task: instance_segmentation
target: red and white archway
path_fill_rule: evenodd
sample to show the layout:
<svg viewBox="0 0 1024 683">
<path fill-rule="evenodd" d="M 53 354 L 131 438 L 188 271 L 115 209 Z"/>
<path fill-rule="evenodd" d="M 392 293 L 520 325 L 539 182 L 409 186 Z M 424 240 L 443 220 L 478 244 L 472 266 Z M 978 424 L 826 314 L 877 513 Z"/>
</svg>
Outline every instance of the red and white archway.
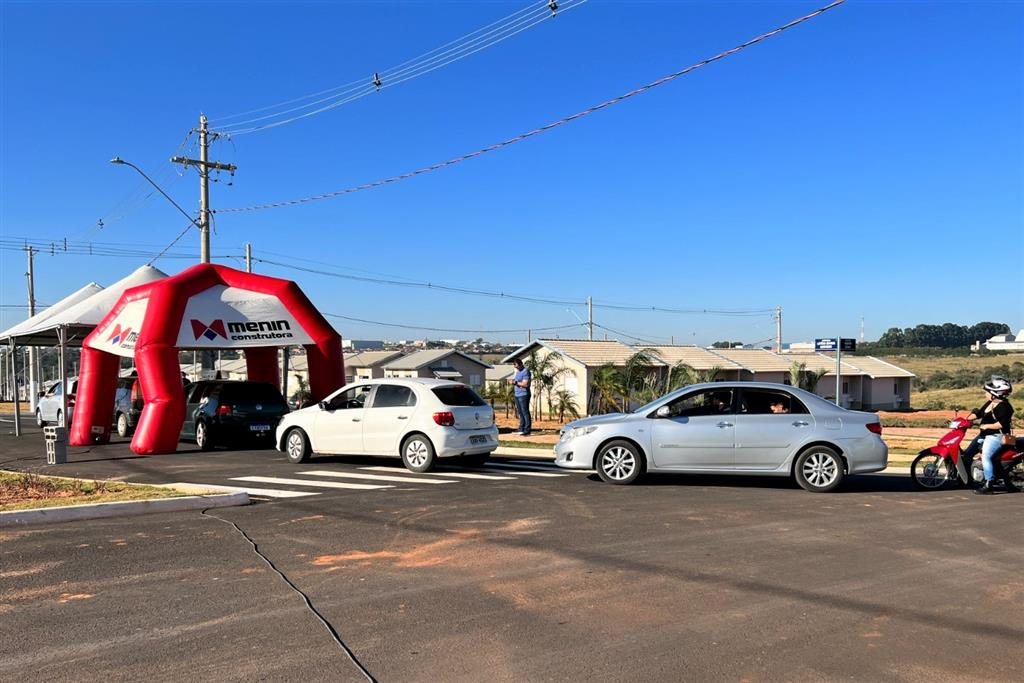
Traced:
<svg viewBox="0 0 1024 683">
<path fill-rule="evenodd" d="M 185 414 L 185 400 L 178 361 L 179 349 L 243 348 L 249 380 L 278 384 L 277 347 L 303 344 L 307 353 L 310 389 L 314 401 L 322 399 L 345 383 L 340 337 L 294 282 L 245 272 L 213 264 L 199 264 L 174 276 L 127 290 L 107 316 L 84 341 L 78 393 L 70 439 L 72 445 L 109 442 L 113 404 L 120 357 L 134 357 L 146 404 L 130 447 L 138 454 L 174 453 Z"/>
</svg>

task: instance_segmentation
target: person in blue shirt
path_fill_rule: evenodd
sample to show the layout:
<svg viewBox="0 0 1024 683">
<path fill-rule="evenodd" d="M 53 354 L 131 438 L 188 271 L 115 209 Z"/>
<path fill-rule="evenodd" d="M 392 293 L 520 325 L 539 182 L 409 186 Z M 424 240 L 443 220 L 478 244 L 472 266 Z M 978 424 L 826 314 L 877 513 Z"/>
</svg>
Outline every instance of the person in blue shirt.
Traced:
<svg viewBox="0 0 1024 683">
<path fill-rule="evenodd" d="M 508 381 L 514 386 L 514 393 L 519 421 L 519 434 L 525 436 L 531 433 L 532 424 L 530 412 L 530 386 L 532 378 L 530 371 L 524 367 L 522 360 L 516 358 L 513 362 L 515 370 L 514 377 Z"/>
</svg>

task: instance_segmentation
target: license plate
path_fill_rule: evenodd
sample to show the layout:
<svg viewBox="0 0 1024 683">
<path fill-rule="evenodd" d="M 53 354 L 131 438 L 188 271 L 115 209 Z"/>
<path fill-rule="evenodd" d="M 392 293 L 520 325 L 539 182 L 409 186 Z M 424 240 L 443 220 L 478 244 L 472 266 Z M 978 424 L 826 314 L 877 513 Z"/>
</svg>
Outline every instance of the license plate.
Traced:
<svg viewBox="0 0 1024 683">
<path fill-rule="evenodd" d="M 470 444 L 480 444 L 489 442 L 489 437 L 485 435 L 476 435 L 470 437 Z"/>
<path fill-rule="evenodd" d="M 270 425 L 266 424 L 250 424 L 250 431 L 259 432 L 270 431 Z"/>
</svg>

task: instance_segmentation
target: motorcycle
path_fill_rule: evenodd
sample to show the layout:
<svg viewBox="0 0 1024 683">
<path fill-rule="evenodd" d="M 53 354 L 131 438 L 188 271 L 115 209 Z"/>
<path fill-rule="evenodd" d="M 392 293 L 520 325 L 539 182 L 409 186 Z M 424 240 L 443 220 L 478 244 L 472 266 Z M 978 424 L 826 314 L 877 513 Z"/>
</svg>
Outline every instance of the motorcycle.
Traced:
<svg viewBox="0 0 1024 683">
<path fill-rule="evenodd" d="M 949 425 L 950 431 L 939 440 L 937 445 L 923 450 L 916 456 L 911 466 L 911 474 L 914 484 L 923 489 L 936 490 L 948 485 L 968 486 L 985 482 L 982 462 L 980 457 L 965 457 L 960 445 L 971 425 L 970 421 L 963 418 L 955 418 Z M 1015 445 L 1003 445 L 994 457 L 1002 470 L 1003 476 L 1008 476 L 1017 488 L 1024 488 L 1024 439 L 1017 439 Z M 1001 474 L 997 468 L 997 477 Z"/>
</svg>

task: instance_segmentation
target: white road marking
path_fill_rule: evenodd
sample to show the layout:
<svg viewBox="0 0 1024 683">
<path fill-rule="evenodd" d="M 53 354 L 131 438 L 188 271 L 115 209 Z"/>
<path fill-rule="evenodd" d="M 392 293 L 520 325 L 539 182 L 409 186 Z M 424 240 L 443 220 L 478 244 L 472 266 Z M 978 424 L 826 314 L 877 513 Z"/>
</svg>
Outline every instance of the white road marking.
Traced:
<svg viewBox="0 0 1024 683">
<path fill-rule="evenodd" d="M 234 492 L 238 492 L 243 491 L 251 495 L 256 496 L 275 498 L 291 498 L 320 495 L 320 492 L 306 492 L 285 490 L 248 487 L 241 487 L 218 485 L 201 484 L 185 482 L 177 483 L 167 485 L 169 486 L 196 487 L 213 491 Z"/>
<path fill-rule="evenodd" d="M 491 469 L 491 465 L 478 470 L 482 472 L 490 472 L 502 474 L 510 474 L 514 472 L 517 475 L 521 476 L 544 477 L 563 477 L 568 476 L 567 474 L 546 472 L 528 471 L 508 468 L 504 469 Z"/>
<path fill-rule="evenodd" d="M 343 482 L 319 481 L 300 479 L 257 476 L 247 476 L 243 477 L 231 478 L 235 481 L 249 481 L 261 483 L 283 484 L 326 488 L 347 489 L 368 490 L 386 488 L 393 488 L 389 485 L 380 485 L 360 484 Z"/>
<path fill-rule="evenodd" d="M 418 476 L 430 476 L 434 475 L 448 477 L 470 479 L 497 480 L 512 480 L 514 477 L 488 475 L 464 472 L 441 471 L 437 472 L 424 473 Z M 394 468 L 381 466 L 374 467 L 365 467 L 359 468 L 364 470 L 394 472 Z M 425 479 L 417 481 L 424 481 Z"/>
<path fill-rule="evenodd" d="M 302 475 L 345 478 L 410 483 L 445 484 L 458 482 L 454 480 L 435 479 L 425 478 L 415 478 L 411 476 L 394 476 L 369 474 L 349 472 L 342 472 L 319 470 L 305 471 L 297 473 Z"/>
</svg>

